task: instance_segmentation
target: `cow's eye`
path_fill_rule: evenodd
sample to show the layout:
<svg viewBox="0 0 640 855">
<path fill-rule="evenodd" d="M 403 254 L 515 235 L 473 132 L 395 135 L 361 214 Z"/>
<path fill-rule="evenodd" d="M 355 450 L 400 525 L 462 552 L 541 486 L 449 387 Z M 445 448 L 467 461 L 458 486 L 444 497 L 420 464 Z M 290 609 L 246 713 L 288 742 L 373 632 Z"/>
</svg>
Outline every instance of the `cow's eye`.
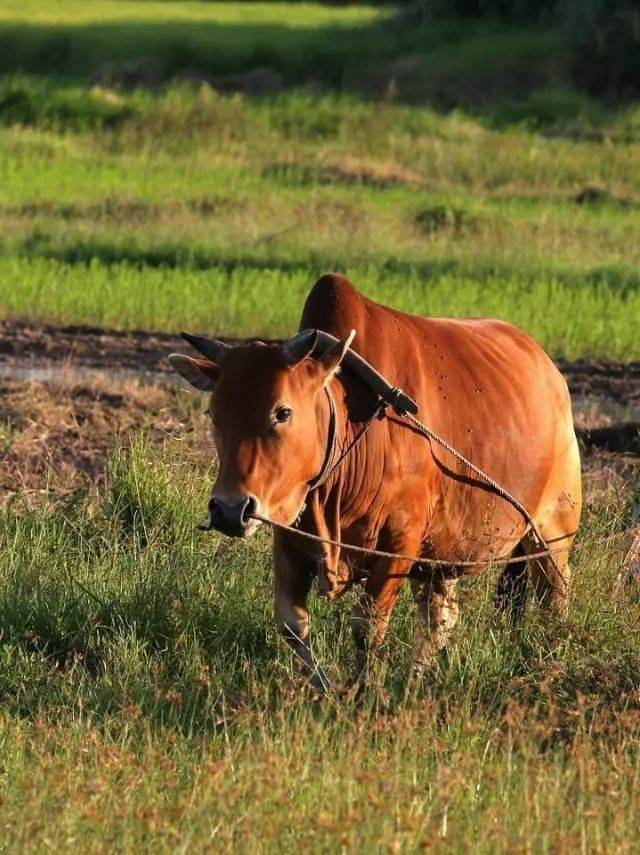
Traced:
<svg viewBox="0 0 640 855">
<path fill-rule="evenodd" d="M 276 423 L 283 423 L 287 422 L 291 419 L 293 412 L 291 408 L 286 406 L 281 406 L 275 409 L 274 416 Z"/>
</svg>

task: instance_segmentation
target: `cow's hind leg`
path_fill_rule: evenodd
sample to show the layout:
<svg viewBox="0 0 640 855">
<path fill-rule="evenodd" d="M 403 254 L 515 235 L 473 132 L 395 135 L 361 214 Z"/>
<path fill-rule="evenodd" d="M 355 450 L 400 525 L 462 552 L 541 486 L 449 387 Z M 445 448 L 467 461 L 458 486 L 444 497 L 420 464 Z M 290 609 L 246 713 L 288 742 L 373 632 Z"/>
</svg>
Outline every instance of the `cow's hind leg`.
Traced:
<svg viewBox="0 0 640 855">
<path fill-rule="evenodd" d="M 499 612 L 506 614 L 516 622 L 522 615 L 526 604 L 528 576 L 526 559 L 517 557 L 525 554 L 522 546 L 518 545 L 514 553 L 514 558 L 503 569 L 499 579 L 494 600 L 496 608 Z"/>
<path fill-rule="evenodd" d="M 535 594 L 541 605 L 548 609 L 562 614 L 566 612 L 570 580 L 569 549 L 573 540 L 573 534 L 547 526 L 541 532 L 550 550 L 556 550 L 553 555 L 529 560 L 528 564 L 529 574 Z M 526 535 L 522 542 L 526 552 L 533 553 L 541 550 L 540 544 L 530 535 Z"/>
<path fill-rule="evenodd" d="M 576 460 L 568 461 L 576 465 L 550 486 L 547 492 L 551 497 L 551 501 L 539 509 L 536 515 L 537 526 L 549 549 L 553 551 L 553 555 L 536 559 L 530 559 L 528 563 L 529 574 L 535 594 L 543 607 L 561 614 L 566 611 L 570 580 L 569 553 L 579 524 L 581 512 L 581 488 L 577 447 L 572 450 Z M 529 531 L 522 540 L 522 547 L 528 555 L 541 551 L 541 546 Z"/>
<path fill-rule="evenodd" d="M 413 659 L 414 667 L 419 670 L 427 666 L 433 665 L 440 650 L 445 647 L 458 618 L 459 610 L 455 589 L 456 580 L 444 578 L 438 575 L 429 577 L 426 581 L 412 579 L 411 584 L 418 611 L 418 625 L 415 631 L 413 647 Z"/>
</svg>

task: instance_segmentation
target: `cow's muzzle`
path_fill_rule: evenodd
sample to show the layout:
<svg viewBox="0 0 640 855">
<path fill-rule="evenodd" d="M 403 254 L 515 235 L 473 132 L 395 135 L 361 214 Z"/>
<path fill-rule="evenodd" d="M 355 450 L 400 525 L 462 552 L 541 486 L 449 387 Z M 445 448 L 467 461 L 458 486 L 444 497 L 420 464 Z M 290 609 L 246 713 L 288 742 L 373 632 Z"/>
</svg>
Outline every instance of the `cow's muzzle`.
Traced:
<svg viewBox="0 0 640 855">
<path fill-rule="evenodd" d="M 251 516 L 259 511 L 259 501 L 253 494 L 223 494 L 212 496 L 209 505 L 209 518 L 206 524 L 199 527 L 205 530 L 215 529 L 228 536 L 237 537 L 246 537 L 258 527 L 259 521 Z"/>
</svg>

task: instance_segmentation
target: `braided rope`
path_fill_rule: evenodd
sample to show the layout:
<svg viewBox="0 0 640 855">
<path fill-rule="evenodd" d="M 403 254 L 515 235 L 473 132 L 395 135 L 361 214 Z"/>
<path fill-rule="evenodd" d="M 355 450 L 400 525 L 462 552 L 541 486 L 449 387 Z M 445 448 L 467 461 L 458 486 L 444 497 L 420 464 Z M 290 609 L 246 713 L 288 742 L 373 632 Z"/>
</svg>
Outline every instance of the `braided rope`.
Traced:
<svg viewBox="0 0 640 855">
<path fill-rule="evenodd" d="M 329 408 L 329 434 L 328 445 L 321 471 L 316 477 L 309 482 L 309 491 L 313 490 L 325 483 L 335 469 L 332 463 L 335 453 L 338 441 L 337 436 L 337 422 L 335 398 L 328 385 L 324 387 L 327 396 Z"/>
<path fill-rule="evenodd" d="M 314 482 L 310 489 L 315 489 L 328 480 L 338 468 L 351 451 L 358 445 L 374 422 L 379 417 L 385 412 L 387 405 L 383 400 L 375 409 L 367 421 L 344 451 L 340 455 L 334 465 L 329 468 L 325 475 Z"/>
<path fill-rule="evenodd" d="M 277 522 L 268 517 L 256 513 L 247 516 L 276 528 L 299 536 L 312 541 L 338 547 L 347 551 L 374 557 L 393 559 L 405 562 L 433 566 L 460 567 L 475 567 L 482 564 L 490 564 L 495 565 L 506 564 L 512 561 L 524 561 L 551 556 L 567 552 L 573 547 L 569 546 L 561 547 L 555 549 L 547 549 L 519 556 L 510 555 L 480 560 L 469 560 L 465 561 L 440 559 L 434 559 L 418 556 L 412 556 L 401 553 L 394 553 L 350 544 L 319 536 L 287 524 Z M 612 539 L 610 535 L 603 542 Z"/>
<path fill-rule="evenodd" d="M 540 551 L 521 556 L 519 560 L 528 560 L 547 557 L 557 566 L 554 556 L 570 551 L 571 546 L 549 549 L 532 516 L 521 502 L 481 469 L 474 464 L 441 437 L 425 425 L 410 412 L 397 409 L 398 414 L 411 422 L 421 435 L 434 441 L 467 467 L 498 495 L 508 502 L 521 514 L 533 533 L 539 545 L 543 547 Z M 431 566 L 466 567 L 475 567 L 482 564 L 506 564 L 515 559 L 512 555 L 480 560 L 458 560 L 432 559 L 358 546 L 315 535 L 297 528 L 297 521 L 292 526 L 277 522 L 260 514 L 253 514 L 252 518 L 312 541 L 337 547 L 349 552 Z M 334 465 L 329 465 L 334 453 L 337 440 L 337 431 L 334 424 L 330 445 L 330 452 L 326 457 L 322 472 L 314 481 L 310 489 L 314 489 L 327 481 L 350 452 L 362 439 L 377 417 L 386 411 L 386 407 L 394 402 L 382 400 L 369 419 L 350 444 L 342 453 Z M 329 398 L 331 418 L 335 420 L 335 401 L 327 386 L 327 393 Z"/>
</svg>

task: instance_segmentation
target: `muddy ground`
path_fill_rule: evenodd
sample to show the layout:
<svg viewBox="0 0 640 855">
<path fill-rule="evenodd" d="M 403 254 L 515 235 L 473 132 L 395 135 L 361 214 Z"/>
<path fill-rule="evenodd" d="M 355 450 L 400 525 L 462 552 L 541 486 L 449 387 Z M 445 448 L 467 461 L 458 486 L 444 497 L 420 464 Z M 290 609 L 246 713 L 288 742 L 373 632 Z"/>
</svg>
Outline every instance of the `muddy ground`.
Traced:
<svg viewBox="0 0 640 855">
<path fill-rule="evenodd" d="M 82 491 L 96 489 L 104 480 L 107 460 L 114 447 L 144 428 L 153 443 L 175 436 L 188 437 L 190 447 L 197 452 L 210 444 L 196 396 L 185 393 L 168 370 L 166 355 L 173 350 L 188 349 L 176 335 L 141 332 L 119 332 L 83 326 L 58 327 L 11 320 L 0 321 L 0 505 L 16 498 L 33 506 L 46 498 L 63 499 Z M 558 361 L 573 396 L 576 423 L 585 459 L 586 478 L 638 476 L 640 469 L 640 362 L 622 364 L 604 360 Z"/>
<path fill-rule="evenodd" d="M 0 321 L 0 364 L 11 366 L 43 366 L 69 362 L 80 367 L 118 372 L 139 371 L 145 376 L 149 374 L 163 374 L 168 372 L 167 354 L 177 349 L 188 349 L 180 337 L 174 334 L 139 331 L 117 331 L 87 326 L 56 326 L 9 319 Z M 581 359 L 576 361 L 558 360 L 558 366 L 567 379 L 572 395 L 577 398 L 598 400 L 640 410 L 640 361 L 623 363 L 600 359 Z"/>
<path fill-rule="evenodd" d="M 88 489 L 93 491 L 104 483 L 107 460 L 119 443 L 128 443 L 131 437 L 144 427 L 152 442 L 162 442 L 168 438 L 190 432 L 196 438 L 193 423 L 196 414 L 186 411 L 168 387 L 129 381 L 116 385 L 108 379 L 96 378 L 89 383 L 76 381 L 70 373 L 54 381 L 0 380 L 0 506 L 15 498 L 30 506 L 38 505 L 47 500 L 61 500 Z"/>
<path fill-rule="evenodd" d="M 77 368 L 98 369 L 109 372 L 139 372 L 143 376 L 168 374 L 167 354 L 174 350 L 188 349 L 180 337 L 169 333 L 153 333 L 137 330 L 124 332 L 87 326 L 57 326 L 10 319 L 0 320 L 0 366 L 29 369 L 71 363 Z M 604 359 L 580 359 L 573 361 L 558 359 L 557 364 L 567 380 L 572 396 L 586 404 L 590 401 L 605 403 L 640 411 L 640 362 L 615 362 Z"/>
</svg>

